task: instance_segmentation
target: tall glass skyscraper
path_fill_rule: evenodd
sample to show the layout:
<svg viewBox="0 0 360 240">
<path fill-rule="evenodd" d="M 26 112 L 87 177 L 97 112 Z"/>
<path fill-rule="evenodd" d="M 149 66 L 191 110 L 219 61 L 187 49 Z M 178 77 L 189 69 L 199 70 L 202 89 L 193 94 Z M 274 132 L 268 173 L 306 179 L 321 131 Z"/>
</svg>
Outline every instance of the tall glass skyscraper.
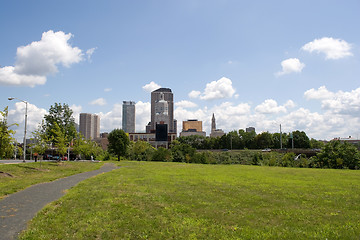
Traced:
<svg viewBox="0 0 360 240">
<path fill-rule="evenodd" d="M 123 109 L 122 116 L 122 129 L 127 133 L 135 133 L 135 102 L 133 101 L 123 101 L 123 106 L 122 104 Z"/>
</svg>

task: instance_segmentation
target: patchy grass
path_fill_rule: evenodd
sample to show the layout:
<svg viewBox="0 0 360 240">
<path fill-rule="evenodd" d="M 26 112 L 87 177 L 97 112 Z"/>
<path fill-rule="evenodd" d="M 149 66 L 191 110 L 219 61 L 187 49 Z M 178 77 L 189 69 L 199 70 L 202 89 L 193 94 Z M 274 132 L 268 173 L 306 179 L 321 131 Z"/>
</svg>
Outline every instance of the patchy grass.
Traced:
<svg viewBox="0 0 360 240">
<path fill-rule="evenodd" d="M 28 229 L 21 235 L 21 239 L 359 239 L 360 233 L 360 171 L 317 169 L 303 169 L 233 165 L 204 165 L 173 163 L 135 162 L 121 162 L 122 168 L 84 181 L 71 189 L 67 195 L 43 209 L 32 221 Z"/>
<path fill-rule="evenodd" d="M 35 163 L 9 164 L 0 164 L 0 172 L 2 172 L 0 175 L 0 199 L 4 197 L 5 195 L 13 193 L 26 188 L 27 187 L 39 183 L 52 181 L 60 178 L 79 173 L 94 170 L 100 168 L 103 163 L 82 162 L 42 162 L 40 166 L 40 162 Z"/>
</svg>

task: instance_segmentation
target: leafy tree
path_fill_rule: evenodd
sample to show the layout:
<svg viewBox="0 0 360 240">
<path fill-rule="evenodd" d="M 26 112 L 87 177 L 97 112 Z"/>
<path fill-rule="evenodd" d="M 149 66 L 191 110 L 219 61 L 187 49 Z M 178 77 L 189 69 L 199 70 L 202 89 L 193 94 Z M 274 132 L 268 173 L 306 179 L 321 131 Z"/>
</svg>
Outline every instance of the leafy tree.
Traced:
<svg viewBox="0 0 360 240">
<path fill-rule="evenodd" d="M 8 112 L 8 107 L 5 107 L 4 111 L 0 111 L 0 158 L 7 158 L 12 156 L 13 152 L 13 145 L 10 143 L 14 140 L 13 136 L 16 132 L 8 128 L 12 126 L 12 125 L 9 126 L 7 122 Z M 15 125 L 17 124 L 12 124 Z"/>
<path fill-rule="evenodd" d="M 308 137 L 304 131 L 300 131 L 299 130 L 292 132 L 292 133 L 294 144 L 294 148 L 302 148 L 307 149 L 305 148 L 310 148 L 310 141 Z M 292 139 L 290 138 L 288 138 L 288 148 L 291 148 L 292 146 Z"/>
<path fill-rule="evenodd" d="M 171 151 L 165 148 L 161 147 L 160 147 L 155 151 L 154 152 L 152 156 L 152 161 L 156 161 L 169 162 L 172 160 L 171 157 Z"/>
<path fill-rule="evenodd" d="M 42 123 L 38 128 L 38 129 L 33 132 L 32 133 L 32 138 L 34 141 L 33 148 L 34 152 L 35 152 L 41 155 L 44 154 L 49 145 L 49 141 L 44 131 L 44 128 L 43 123 L 44 125 L 43 121 Z"/>
<path fill-rule="evenodd" d="M 54 147 L 56 147 L 59 154 L 63 157 L 66 153 L 67 149 L 67 145 L 65 141 L 65 137 L 58 124 L 55 122 L 53 127 L 50 132 L 50 136 L 51 136 L 50 140 L 54 145 Z"/>
<path fill-rule="evenodd" d="M 58 131 L 56 130 L 54 133 L 53 129 L 58 127 L 55 126 L 57 125 L 61 132 L 62 132 L 66 142 L 69 142 L 76 137 L 76 130 L 74 117 L 72 116 L 73 112 L 67 104 L 54 103 L 56 104 L 52 105 L 49 110 L 49 113 L 44 116 L 44 132 L 45 132 L 48 139 L 52 139 L 54 141 L 55 139 L 53 134 Z"/>
<path fill-rule="evenodd" d="M 273 135 L 268 132 L 263 132 L 262 134 L 256 135 L 255 140 L 257 147 L 261 149 L 268 148 L 272 147 L 274 144 Z"/>
<path fill-rule="evenodd" d="M 171 149 L 172 157 L 174 162 L 191 162 L 191 160 L 195 154 L 197 150 L 188 144 L 179 142 L 180 141 L 175 140 L 172 142 Z"/>
<path fill-rule="evenodd" d="M 242 140 L 244 144 L 244 147 L 250 149 L 255 149 L 257 148 L 255 140 L 256 133 L 255 131 L 247 132 L 242 129 L 239 130 L 239 135 Z"/>
<path fill-rule="evenodd" d="M 82 134 L 78 133 L 76 138 L 72 140 L 73 151 L 75 154 L 80 156 L 80 158 L 84 157 L 84 159 L 90 159 L 92 155 L 95 158 L 103 153 L 103 151 L 102 149 L 97 143 L 84 138 L 84 137 Z"/>
<path fill-rule="evenodd" d="M 316 149 L 320 149 L 325 146 L 324 142 L 319 141 L 315 139 L 311 138 L 310 143 L 310 148 Z"/>
<path fill-rule="evenodd" d="M 118 161 L 120 161 L 120 157 L 126 155 L 127 148 L 130 142 L 128 137 L 124 131 L 120 129 L 115 129 L 109 133 L 108 138 L 109 143 L 108 146 L 108 150 L 109 152 L 114 154 L 118 157 Z"/>
<path fill-rule="evenodd" d="M 129 153 L 130 157 L 132 160 L 143 161 L 150 161 L 153 153 L 156 149 L 149 144 L 148 142 L 144 141 L 138 141 L 134 143 L 132 141 L 129 148 Z"/>
<path fill-rule="evenodd" d="M 332 141 L 327 144 L 322 148 L 321 152 L 317 154 L 318 166 L 320 167 L 339 168 L 343 168 L 356 169 L 360 168 L 360 153 L 354 145 L 347 143 L 342 143 L 339 141 Z"/>
</svg>

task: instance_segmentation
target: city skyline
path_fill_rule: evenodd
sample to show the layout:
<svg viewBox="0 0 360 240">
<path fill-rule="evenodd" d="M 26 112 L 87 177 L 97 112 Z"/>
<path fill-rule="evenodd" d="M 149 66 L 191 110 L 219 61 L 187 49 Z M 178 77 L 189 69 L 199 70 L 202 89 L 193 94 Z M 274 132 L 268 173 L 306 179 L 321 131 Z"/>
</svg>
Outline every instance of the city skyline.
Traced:
<svg viewBox="0 0 360 240">
<path fill-rule="evenodd" d="M 57 3 L 41 0 L 36 3 L 4 1 L 0 10 L 0 24 L 3 37 L 0 41 L 0 110 L 9 105 L 9 123 L 19 123 L 15 137 L 21 142 L 23 137 L 25 104 L 21 102 L 8 101 L 7 97 L 16 97 L 28 102 L 28 138 L 41 121 L 44 115 L 53 103 L 67 103 L 72 109 L 77 123 L 81 112 L 89 112 L 99 115 L 101 119 L 101 132 L 108 132 L 122 126 L 122 101 L 128 98 L 136 102 L 136 132 L 144 132 L 151 115 L 151 104 L 150 93 L 159 88 L 170 88 L 174 94 L 174 117 L 177 121 L 178 133 L 182 127 L 182 121 L 189 119 L 200 119 L 207 134 L 211 132 L 211 115 L 215 113 L 217 126 L 227 132 L 254 126 L 258 134 L 264 131 L 278 132 L 281 123 L 283 132 L 299 130 L 306 132 L 310 138 L 330 140 L 337 137 L 360 136 L 360 33 L 356 30 L 359 17 L 360 2 L 355 0 L 345 1 L 255 1 L 169 1 L 107 1 L 101 4 L 95 1 L 64 1 Z"/>
</svg>

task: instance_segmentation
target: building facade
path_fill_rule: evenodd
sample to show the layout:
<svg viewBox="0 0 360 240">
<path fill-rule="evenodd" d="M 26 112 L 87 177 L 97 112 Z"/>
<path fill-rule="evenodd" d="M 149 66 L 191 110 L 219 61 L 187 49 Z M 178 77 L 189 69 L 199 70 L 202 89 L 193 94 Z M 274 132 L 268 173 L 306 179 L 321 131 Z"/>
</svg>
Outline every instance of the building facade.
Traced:
<svg viewBox="0 0 360 240">
<path fill-rule="evenodd" d="M 147 128 L 147 132 L 156 132 L 156 124 L 168 124 L 168 133 L 176 133 L 176 126 L 174 126 L 174 107 L 173 94 L 170 88 L 159 88 L 151 93 L 151 118 L 150 127 Z"/>
<path fill-rule="evenodd" d="M 80 117 L 79 122 L 80 123 L 79 128 L 80 133 L 87 139 L 91 139 L 91 140 L 95 138 L 99 138 L 100 134 L 100 118 L 98 115 L 87 113 L 80 113 Z"/>
<path fill-rule="evenodd" d="M 123 101 L 123 106 L 122 104 L 123 109 L 122 114 L 122 129 L 127 133 L 134 133 L 135 131 L 135 102 L 131 101 Z"/>
<path fill-rule="evenodd" d="M 188 121 L 183 121 L 183 128 L 181 133 L 180 131 L 180 137 L 183 136 L 189 136 L 193 135 L 206 136 L 206 132 L 203 132 L 202 129 L 202 121 L 194 120 L 186 120 Z"/>
</svg>

